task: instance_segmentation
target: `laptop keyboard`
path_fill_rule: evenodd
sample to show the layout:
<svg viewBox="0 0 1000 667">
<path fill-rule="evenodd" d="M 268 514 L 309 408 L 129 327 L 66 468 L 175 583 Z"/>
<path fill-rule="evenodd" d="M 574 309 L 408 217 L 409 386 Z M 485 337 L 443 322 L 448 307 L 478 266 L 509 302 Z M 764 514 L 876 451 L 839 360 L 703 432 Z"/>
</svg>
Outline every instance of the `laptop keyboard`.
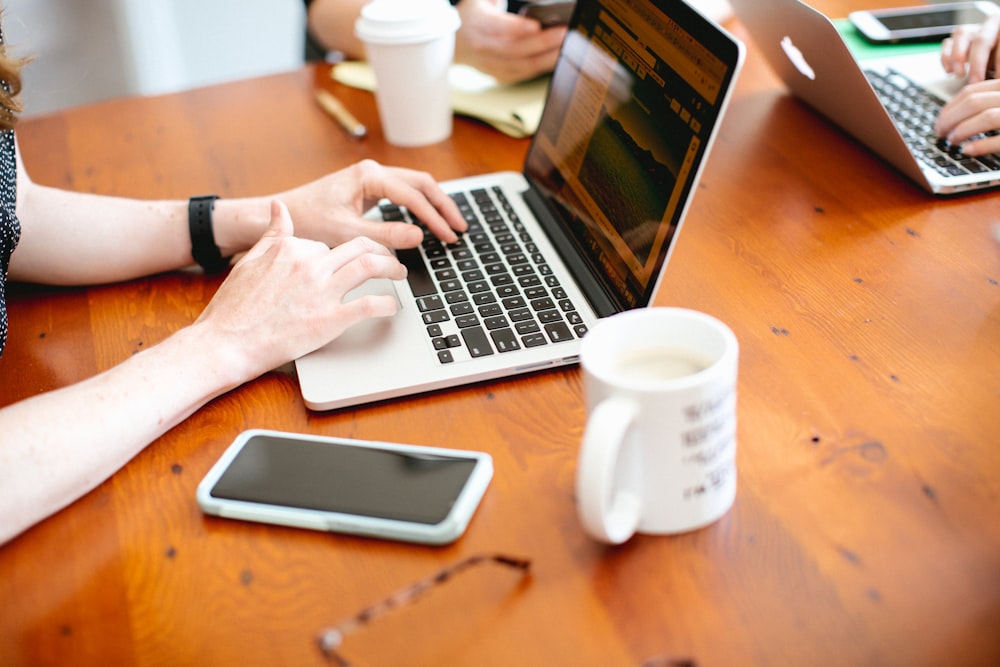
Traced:
<svg viewBox="0 0 1000 667">
<path fill-rule="evenodd" d="M 994 154 L 972 157 L 963 154 L 959 145 L 954 145 L 936 136 L 933 130 L 935 122 L 944 101 L 928 92 L 898 72 L 883 73 L 866 70 L 866 75 L 903 136 L 912 153 L 923 163 L 944 176 L 956 176 L 1000 170 L 1000 154 Z"/>
<path fill-rule="evenodd" d="M 408 270 L 408 282 L 415 297 L 429 340 L 441 364 L 582 338 L 587 330 L 582 318 L 499 187 L 452 195 L 470 228 L 455 244 L 445 245 L 405 209 L 390 203 L 379 206 L 384 220 L 412 222 L 424 227 L 424 240 L 420 247 L 396 251 L 398 257 Z"/>
</svg>

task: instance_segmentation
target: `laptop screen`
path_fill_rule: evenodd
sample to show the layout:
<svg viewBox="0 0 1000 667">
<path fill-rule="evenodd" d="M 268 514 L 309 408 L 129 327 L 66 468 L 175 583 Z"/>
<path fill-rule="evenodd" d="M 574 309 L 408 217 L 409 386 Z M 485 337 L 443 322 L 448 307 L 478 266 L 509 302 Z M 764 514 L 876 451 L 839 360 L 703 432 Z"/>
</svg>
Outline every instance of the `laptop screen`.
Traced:
<svg viewBox="0 0 1000 667">
<path fill-rule="evenodd" d="M 617 311 L 649 304 L 676 233 L 741 57 L 741 45 L 679 0 L 596 0 L 579 2 L 553 76 L 545 111 L 526 160 L 525 174 L 556 214 L 575 255 L 581 255 Z"/>
</svg>

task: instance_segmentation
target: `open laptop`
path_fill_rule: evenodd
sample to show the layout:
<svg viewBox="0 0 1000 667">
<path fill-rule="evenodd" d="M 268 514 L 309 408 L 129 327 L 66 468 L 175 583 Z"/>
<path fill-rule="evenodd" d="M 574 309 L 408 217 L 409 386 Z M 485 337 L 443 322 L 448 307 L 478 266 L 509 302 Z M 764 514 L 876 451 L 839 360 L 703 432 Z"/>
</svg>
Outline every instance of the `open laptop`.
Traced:
<svg viewBox="0 0 1000 667">
<path fill-rule="evenodd" d="M 397 253 L 410 272 L 405 281 L 371 280 L 357 292 L 395 294 L 401 307 L 396 316 L 355 325 L 330 344 L 295 361 L 301 390 L 309 409 L 328 410 L 577 363 L 581 338 L 599 319 L 627 309 L 648 306 L 655 295 L 744 57 L 743 45 L 681 0 L 578 0 L 553 76 L 542 118 L 521 171 L 476 176 L 443 183 L 471 224 L 459 245 L 444 246 L 427 233 L 421 248 Z M 404 219 L 409 214 L 387 203 L 378 210 L 388 219 Z"/>
<path fill-rule="evenodd" d="M 915 53 L 904 47 L 885 47 L 886 57 L 856 59 L 835 25 L 824 15 L 798 0 L 730 0 L 735 12 L 772 67 L 790 91 L 925 189 L 937 195 L 949 195 L 1000 185 L 1000 154 L 970 160 L 961 154 L 960 148 L 937 141 L 933 129 L 937 108 L 961 87 L 961 81 L 947 75 L 941 66 L 938 51 Z M 913 104 L 928 105 L 918 111 Z"/>
</svg>

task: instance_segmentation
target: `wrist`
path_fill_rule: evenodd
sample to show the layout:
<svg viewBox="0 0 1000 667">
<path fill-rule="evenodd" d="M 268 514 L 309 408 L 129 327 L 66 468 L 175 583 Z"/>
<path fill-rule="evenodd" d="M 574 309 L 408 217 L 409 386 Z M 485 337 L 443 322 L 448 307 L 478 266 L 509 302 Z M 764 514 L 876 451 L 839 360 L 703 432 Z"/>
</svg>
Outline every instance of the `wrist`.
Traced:
<svg viewBox="0 0 1000 667">
<path fill-rule="evenodd" d="M 241 199 L 221 199 L 215 202 L 213 217 L 215 240 L 217 245 L 224 256 L 232 255 L 248 250 L 262 237 L 270 222 L 270 200 L 266 198 L 243 198 Z"/>
</svg>

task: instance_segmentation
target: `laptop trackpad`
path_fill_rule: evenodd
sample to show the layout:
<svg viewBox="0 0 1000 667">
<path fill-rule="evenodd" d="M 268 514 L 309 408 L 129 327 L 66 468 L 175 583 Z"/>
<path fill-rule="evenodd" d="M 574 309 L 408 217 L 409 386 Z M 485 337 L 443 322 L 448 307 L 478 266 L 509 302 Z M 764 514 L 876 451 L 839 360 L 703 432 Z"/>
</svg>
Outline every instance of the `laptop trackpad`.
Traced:
<svg viewBox="0 0 1000 667">
<path fill-rule="evenodd" d="M 345 352 L 352 349 L 365 350 L 376 348 L 388 338 L 393 327 L 394 317 L 375 317 L 358 323 L 350 327 L 333 342 L 336 348 Z M 401 304 L 392 281 L 385 279 L 371 279 L 346 295 L 344 301 L 349 302 L 366 295 L 386 295 L 391 296 L 396 300 L 397 308 L 401 310 Z"/>
</svg>

